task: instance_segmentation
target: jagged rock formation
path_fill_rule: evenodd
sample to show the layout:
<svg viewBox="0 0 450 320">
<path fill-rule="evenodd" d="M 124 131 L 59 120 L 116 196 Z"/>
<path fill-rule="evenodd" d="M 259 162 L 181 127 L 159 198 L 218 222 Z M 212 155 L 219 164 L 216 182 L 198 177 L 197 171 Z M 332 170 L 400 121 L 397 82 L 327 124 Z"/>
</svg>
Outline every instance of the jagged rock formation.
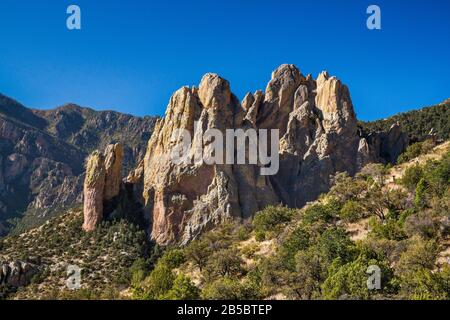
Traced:
<svg viewBox="0 0 450 320">
<path fill-rule="evenodd" d="M 380 132 L 373 134 L 369 135 L 367 138 L 373 149 L 375 153 L 375 155 L 379 155 L 382 159 L 378 159 L 381 163 L 383 159 L 390 163 L 395 163 L 402 152 L 406 149 L 409 144 L 409 139 L 407 134 L 403 133 L 400 124 L 397 122 L 391 126 L 388 132 Z"/>
<path fill-rule="evenodd" d="M 15 261 L 11 262 L 0 262 L 0 285 L 8 286 L 10 287 L 17 288 L 25 286 L 29 284 L 33 276 L 39 272 L 39 267 L 33 264 L 21 261 Z"/>
<path fill-rule="evenodd" d="M 108 202 L 110 202 L 119 195 L 121 182 L 121 171 L 123 156 L 123 146 L 120 144 L 108 145 L 103 155 L 96 150 L 88 159 L 86 169 L 86 175 L 84 185 L 84 220 L 83 229 L 86 231 L 93 231 L 103 219 L 105 215 L 105 207 L 108 207 Z"/>
<path fill-rule="evenodd" d="M 67 208 L 83 201 L 84 159 L 95 149 L 103 150 L 110 143 L 121 142 L 124 147 L 124 160 L 123 173 L 127 172 L 143 159 L 146 145 L 153 129 L 156 118 L 150 117 L 140 118 L 111 111 L 96 111 L 71 104 L 52 110 L 32 110 L 9 98 L 0 94 L 0 237 L 8 232 L 9 226 L 6 220 L 24 216 L 21 220 L 21 224 L 29 227 L 38 225 Z"/>
<path fill-rule="evenodd" d="M 293 65 L 283 65 L 274 72 L 265 92 L 258 91 L 254 94 L 248 94 L 241 103 L 232 93 L 228 82 L 215 74 L 207 74 L 202 79 L 199 88 L 182 87 L 171 98 L 164 118 L 158 121 L 149 143 L 143 165 L 144 179 L 143 193 L 146 209 L 152 218 L 151 237 L 159 244 L 184 243 L 196 237 L 203 231 L 231 217 L 248 219 L 257 211 L 270 204 L 282 203 L 292 207 L 299 207 L 317 198 L 319 194 L 328 190 L 331 176 L 338 172 L 348 172 L 353 175 L 366 163 L 380 160 L 384 157 L 383 150 L 389 150 L 389 161 L 396 157 L 402 145 L 398 143 L 401 134 L 394 127 L 385 139 L 379 139 L 381 146 L 373 146 L 369 140 L 359 135 L 356 119 L 348 88 L 338 79 L 323 71 L 315 81 L 310 75 L 305 76 Z M 204 154 L 212 155 L 213 138 L 203 136 L 211 129 L 216 129 L 225 135 L 226 129 L 278 129 L 280 134 L 280 170 L 274 176 L 260 175 L 262 164 L 207 164 L 203 161 L 196 161 L 199 150 L 204 150 Z M 169 159 L 173 149 L 184 140 L 178 129 L 185 129 L 193 138 L 188 153 L 192 163 L 175 163 Z"/>
</svg>

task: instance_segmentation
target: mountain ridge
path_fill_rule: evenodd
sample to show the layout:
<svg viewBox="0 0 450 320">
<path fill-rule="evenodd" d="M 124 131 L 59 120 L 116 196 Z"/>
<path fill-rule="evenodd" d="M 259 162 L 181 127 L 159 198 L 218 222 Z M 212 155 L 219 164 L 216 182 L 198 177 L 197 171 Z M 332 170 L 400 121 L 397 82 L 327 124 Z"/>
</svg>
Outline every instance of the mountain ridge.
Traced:
<svg viewBox="0 0 450 320">
<path fill-rule="evenodd" d="M 45 110 L 28 109 L 15 100 L 0 94 L 0 221 L 2 234 L 6 233 L 7 220 L 14 223 L 10 227 L 19 224 L 18 231 L 46 220 L 48 215 L 57 214 L 61 209 L 82 202 L 82 188 L 84 172 L 84 162 L 89 153 L 97 148 L 102 148 L 110 143 L 119 141 L 125 144 L 125 170 L 134 166 L 143 156 L 146 142 L 151 134 L 156 118 L 150 117 L 140 118 L 111 111 L 98 111 L 73 104 L 67 104 L 53 109 Z"/>
</svg>

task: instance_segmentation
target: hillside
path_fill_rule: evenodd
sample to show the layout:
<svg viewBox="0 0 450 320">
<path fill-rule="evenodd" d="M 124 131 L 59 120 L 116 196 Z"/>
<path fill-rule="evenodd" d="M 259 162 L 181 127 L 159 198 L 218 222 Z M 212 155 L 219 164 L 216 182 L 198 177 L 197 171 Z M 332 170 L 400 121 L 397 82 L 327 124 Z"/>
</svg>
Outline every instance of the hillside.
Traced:
<svg viewBox="0 0 450 320">
<path fill-rule="evenodd" d="M 437 147 L 430 153 L 399 167 L 388 168 L 378 165 L 370 165 L 354 178 L 344 174 L 337 175 L 332 190 L 317 201 L 300 210 L 294 210 L 281 207 L 269 207 L 257 214 L 252 225 L 243 226 L 228 224 L 206 234 L 183 249 L 171 249 L 161 258 L 153 271 L 133 288 L 134 298 L 145 299 L 189 298 L 201 297 L 205 299 L 450 299 L 449 237 L 450 225 L 450 151 L 448 143 Z M 366 272 L 370 266 L 378 266 L 381 272 L 381 287 L 377 290 L 369 290 L 366 283 L 369 276 Z M 397 175 L 394 189 L 388 177 L 394 172 L 403 172 L 401 179 Z"/>
<path fill-rule="evenodd" d="M 81 231 L 82 219 L 82 209 L 74 208 L 59 216 L 51 219 L 39 228 L 28 231 L 16 236 L 8 236 L 0 241 L 0 264 L 21 261 L 25 261 L 36 270 L 29 275 L 23 271 L 18 272 L 28 285 L 17 290 L 10 286 L 0 284 L 0 298 L 13 293 L 13 297 L 17 299 L 92 299 L 99 298 L 112 299 L 120 297 L 120 291 L 129 287 L 131 275 L 129 271 L 135 261 L 142 257 L 147 257 L 149 245 L 146 239 L 145 232 L 125 221 L 117 221 L 106 223 L 94 233 L 85 233 Z M 67 268 L 71 265 L 75 265 L 81 268 L 81 291 L 72 291 L 67 288 Z"/>
<path fill-rule="evenodd" d="M 258 212 L 252 224 L 226 223 L 184 247 L 166 248 L 162 257 L 160 249 L 146 242 L 145 232 L 122 220 L 104 223 L 93 233 L 81 233 L 82 215 L 78 208 L 51 220 L 41 227 L 18 236 L 7 237 L 0 241 L 0 261 L 22 261 L 39 266 L 39 272 L 30 279 L 31 284 L 22 288 L 16 293 L 10 290 L 8 298 L 111 299 L 384 299 L 450 299 L 450 270 L 448 266 L 449 250 L 450 174 L 450 151 L 449 142 L 438 146 L 428 153 L 398 166 L 368 165 L 354 178 L 339 173 L 330 192 L 321 196 L 319 200 L 299 210 L 271 206 Z M 67 278 L 66 270 L 69 263 L 83 268 L 81 290 L 70 291 L 65 285 Z M 375 265 L 381 269 L 381 290 L 367 290 L 367 267 Z M 389 179 L 395 173 L 395 182 Z"/>
<path fill-rule="evenodd" d="M 16 101 L 0 94 L 0 236 L 12 228 L 17 232 L 31 226 L 36 226 L 69 207 L 82 201 L 81 194 L 84 170 L 84 162 L 89 153 L 98 148 L 104 148 L 108 143 L 122 142 L 125 150 L 124 173 L 134 167 L 143 158 L 147 142 L 152 132 L 156 118 L 150 117 L 140 118 L 111 111 L 96 111 L 71 104 L 47 111 L 29 109 Z"/>
</svg>

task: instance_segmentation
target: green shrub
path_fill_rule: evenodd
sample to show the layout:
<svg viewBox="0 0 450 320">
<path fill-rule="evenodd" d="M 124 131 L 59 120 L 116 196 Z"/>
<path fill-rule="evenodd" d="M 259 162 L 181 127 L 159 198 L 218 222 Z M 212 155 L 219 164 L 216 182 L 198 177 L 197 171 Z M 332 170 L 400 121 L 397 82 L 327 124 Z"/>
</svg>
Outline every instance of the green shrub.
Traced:
<svg viewBox="0 0 450 320">
<path fill-rule="evenodd" d="M 204 239 L 193 240 L 186 248 L 185 251 L 186 257 L 192 261 L 194 265 L 198 267 L 201 272 L 205 266 L 212 251 L 210 246 L 208 242 Z"/>
<path fill-rule="evenodd" d="M 421 268 L 405 275 L 401 279 L 401 289 L 400 293 L 403 298 L 414 300 L 450 300 L 450 268 L 447 264 L 442 270 L 435 272 L 429 269 Z"/>
<path fill-rule="evenodd" d="M 192 282 L 190 278 L 180 273 L 174 280 L 172 288 L 164 295 L 162 299 L 167 300 L 197 300 L 200 296 L 200 291 L 198 287 Z"/>
<path fill-rule="evenodd" d="M 372 237 L 381 238 L 398 241 L 405 239 L 407 237 L 403 229 L 403 224 L 399 221 L 395 219 L 388 219 L 381 221 L 375 219 L 371 219 L 369 223 L 371 230 L 370 234 Z"/>
<path fill-rule="evenodd" d="M 341 204 L 345 203 L 346 201 L 353 200 L 357 199 L 361 194 L 367 187 L 366 178 L 361 172 L 356 179 L 349 176 L 348 173 L 339 173 L 334 176 L 333 181 L 333 185 L 328 195 L 335 199 Z"/>
<path fill-rule="evenodd" d="M 261 242 L 266 240 L 266 233 L 263 231 L 256 231 L 255 233 L 255 237 L 256 241 Z"/>
<path fill-rule="evenodd" d="M 421 179 L 422 179 L 424 174 L 423 169 L 420 165 L 415 165 L 406 169 L 401 180 L 401 184 L 407 188 L 408 190 L 413 191 L 415 190 L 417 185 Z"/>
<path fill-rule="evenodd" d="M 320 298 L 321 294 L 321 285 L 327 276 L 327 266 L 325 260 L 317 247 L 313 246 L 307 250 L 299 251 L 295 256 L 295 272 L 293 272 L 288 279 L 289 280 L 288 287 L 289 296 L 292 296 L 296 298 L 309 300 L 313 299 Z"/>
<path fill-rule="evenodd" d="M 331 268 L 330 275 L 325 281 L 322 286 L 323 298 L 328 299 L 356 299 L 365 300 L 370 299 L 377 295 L 393 290 L 393 286 L 391 282 L 393 278 L 393 273 L 386 262 L 369 259 L 363 256 L 361 256 L 357 259 L 342 266 L 337 265 Z M 369 276 L 368 271 L 370 266 L 377 266 L 380 268 L 381 284 L 381 289 L 377 290 L 369 289 L 368 284 L 368 280 Z"/>
<path fill-rule="evenodd" d="M 345 221 L 348 222 L 355 222 L 364 217 L 365 215 L 365 210 L 363 206 L 361 206 L 359 202 L 351 200 L 348 200 L 343 206 L 340 211 L 340 218 Z"/>
<path fill-rule="evenodd" d="M 265 238 L 269 237 L 273 237 L 277 231 L 280 231 L 282 227 L 292 220 L 292 218 L 295 214 L 295 210 L 280 206 L 270 206 L 265 209 L 257 213 L 254 218 L 253 223 L 254 228 L 257 233 L 265 232 Z"/>
<path fill-rule="evenodd" d="M 181 249 L 171 249 L 167 251 L 166 251 L 162 257 L 161 257 L 159 262 L 165 264 L 171 269 L 177 268 L 183 264 L 186 260 L 185 254 L 183 250 Z"/>
<path fill-rule="evenodd" d="M 401 255 L 396 267 L 399 273 L 404 275 L 408 273 L 417 271 L 423 268 L 432 270 L 434 268 L 436 259 L 438 254 L 439 250 L 437 243 L 433 240 L 425 240 L 419 237 L 415 236 L 413 238 L 409 239 L 407 248 Z"/>
<path fill-rule="evenodd" d="M 440 227 L 440 223 L 439 220 L 433 217 L 429 214 L 425 212 L 420 212 L 420 213 L 408 216 L 405 220 L 404 227 L 406 234 L 411 237 L 415 235 L 419 235 L 420 237 L 429 239 L 436 238 L 438 235 Z"/>
<path fill-rule="evenodd" d="M 414 203 L 418 208 L 422 209 L 426 207 L 427 205 L 428 200 L 427 198 L 429 186 L 428 182 L 423 178 L 422 178 L 417 185 L 415 193 Z"/>
<path fill-rule="evenodd" d="M 433 149 L 434 145 L 433 141 L 427 140 L 426 141 L 413 144 L 407 147 L 406 151 L 402 154 L 400 155 L 398 159 L 398 163 L 404 163 L 409 161 L 419 156 L 428 152 Z"/>
<path fill-rule="evenodd" d="M 336 216 L 340 209 L 333 205 L 321 204 L 313 204 L 305 209 L 303 214 L 302 221 L 307 224 L 311 224 L 320 221 L 327 222 Z"/>
<path fill-rule="evenodd" d="M 209 300 L 246 300 L 259 299 L 260 297 L 259 286 L 252 282 L 247 280 L 243 282 L 225 277 L 217 280 L 211 283 L 206 285 L 202 292 L 202 298 Z"/>
<path fill-rule="evenodd" d="M 209 259 L 205 270 L 208 278 L 211 279 L 218 277 L 235 277 L 243 274 L 245 270 L 244 267 L 244 262 L 240 256 L 240 252 L 236 249 L 224 249 L 214 253 Z"/>
<path fill-rule="evenodd" d="M 160 299 L 172 288 L 175 278 L 173 273 L 171 269 L 165 264 L 161 263 L 162 264 L 158 264 L 148 277 L 144 281 L 143 298 L 147 300 L 153 300 Z"/>
<path fill-rule="evenodd" d="M 258 245 L 253 243 L 254 244 L 249 244 L 245 246 L 241 249 L 241 252 L 243 256 L 249 259 L 251 259 L 255 258 L 255 254 L 257 253 L 259 249 Z"/>
<path fill-rule="evenodd" d="M 239 226 L 237 231 L 236 234 L 238 240 L 240 241 L 244 241 L 249 239 L 250 238 L 250 234 L 251 228 L 246 225 L 241 225 L 243 226 Z"/>
<path fill-rule="evenodd" d="M 344 229 L 340 228 L 330 227 L 322 233 L 317 243 L 317 247 L 319 251 L 325 262 L 330 263 L 337 258 L 341 259 L 341 261 L 346 262 L 351 260 L 355 252 L 355 247 L 353 243 L 349 237 Z"/>
<path fill-rule="evenodd" d="M 310 232 L 305 226 L 300 226 L 293 231 L 282 243 L 281 252 L 283 256 L 283 262 L 287 268 L 293 270 L 295 266 L 295 262 L 294 258 L 298 251 L 305 250 L 310 246 L 311 237 Z"/>
</svg>

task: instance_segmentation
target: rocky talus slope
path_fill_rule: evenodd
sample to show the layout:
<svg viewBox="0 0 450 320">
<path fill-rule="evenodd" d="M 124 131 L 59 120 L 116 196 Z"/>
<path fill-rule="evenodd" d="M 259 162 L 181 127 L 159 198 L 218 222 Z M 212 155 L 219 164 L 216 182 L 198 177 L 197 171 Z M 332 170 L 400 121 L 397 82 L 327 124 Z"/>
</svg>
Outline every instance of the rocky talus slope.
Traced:
<svg viewBox="0 0 450 320">
<path fill-rule="evenodd" d="M 98 148 L 103 150 L 110 143 L 122 142 L 124 148 L 123 172 L 135 167 L 144 156 L 146 144 L 151 134 L 156 118 L 150 117 L 141 118 L 110 111 L 99 112 L 71 104 L 51 110 L 32 110 L 5 96 L 0 95 L 0 236 L 4 234 L 20 220 L 19 226 L 35 226 L 45 221 L 51 216 L 77 203 L 82 203 L 85 158 L 94 150 Z M 15 220 L 13 226 L 6 221 Z"/>
</svg>

